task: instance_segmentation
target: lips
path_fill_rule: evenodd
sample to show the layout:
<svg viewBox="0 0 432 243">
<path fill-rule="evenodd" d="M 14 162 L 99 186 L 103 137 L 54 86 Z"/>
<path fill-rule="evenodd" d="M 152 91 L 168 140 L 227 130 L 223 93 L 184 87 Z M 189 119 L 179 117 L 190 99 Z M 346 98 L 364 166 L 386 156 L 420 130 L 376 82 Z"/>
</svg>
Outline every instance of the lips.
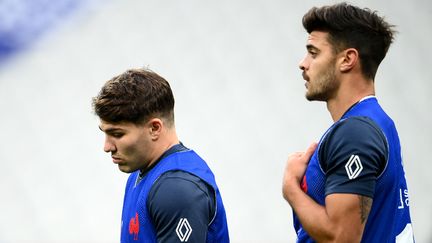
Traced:
<svg viewBox="0 0 432 243">
<path fill-rule="evenodd" d="M 122 161 L 120 158 L 112 156 L 113 163 L 118 164 Z"/>
<path fill-rule="evenodd" d="M 305 85 L 306 89 L 308 88 L 309 81 L 309 77 L 307 76 L 305 72 L 302 72 L 302 76 L 305 81 L 306 81 L 304 85 Z"/>
</svg>

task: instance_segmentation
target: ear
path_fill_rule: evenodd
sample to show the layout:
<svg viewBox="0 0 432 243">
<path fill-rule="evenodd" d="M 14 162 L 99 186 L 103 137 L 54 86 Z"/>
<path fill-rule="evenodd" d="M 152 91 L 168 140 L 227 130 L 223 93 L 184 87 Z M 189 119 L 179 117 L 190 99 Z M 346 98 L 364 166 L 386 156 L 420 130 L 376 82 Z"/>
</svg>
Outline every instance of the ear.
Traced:
<svg viewBox="0 0 432 243">
<path fill-rule="evenodd" d="M 359 59 L 359 54 L 357 50 L 353 48 L 348 48 L 340 53 L 341 57 L 341 63 L 339 69 L 342 72 L 348 72 L 354 68 L 358 63 Z"/>
<path fill-rule="evenodd" d="M 157 118 L 153 118 L 148 121 L 148 125 L 150 133 L 152 140 L 157 140 L 160 136 L 162 132 L 164 125 L 161 119 Z"/>
</svg>

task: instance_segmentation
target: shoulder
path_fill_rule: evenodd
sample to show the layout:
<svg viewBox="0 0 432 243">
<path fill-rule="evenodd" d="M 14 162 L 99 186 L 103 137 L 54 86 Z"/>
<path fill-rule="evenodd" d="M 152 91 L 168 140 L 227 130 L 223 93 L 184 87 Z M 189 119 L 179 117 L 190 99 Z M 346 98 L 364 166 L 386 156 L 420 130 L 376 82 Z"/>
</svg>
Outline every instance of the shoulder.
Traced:
<svg viewBox="0 0 432 243">
<path fill-rule="evenodd" d="M 367 117 L 363 116 L 354 116 L 345 119 L 339 122 L 332 130 L 333 135 L 340 137 L 343 137 L 348 134 L 352 136 L 352 135 L 356 135 L 356 137 L 352 137 L 353 139 L 366 137 L 369 136 L 378 136 L 383 138 L 384 135 L 380 127 L 371 119 Z"/>
<path fill-rule="evenodd" d="M 194 175 L 184 171 L 177 170 L 175 171 L 169 171 L 160 176 L 156 181 L 150 190 L 147 202 L 150 211 L 153 211 L 154 214 L 170 214 L 174 215 L 183 210 L 188 211 L 192 206 L 207 211 L 209 207 L 212 208 L 215 200 L 215 193 L 212 187 L 205 182 L 200 178 Z"/>
<path fill-rule="evenodd" d="M 188 242 L 203 242 L 207 234 L 208 226 L 212 220 L 216 212 L 216 207 L 215 192 L 212 187 L 195 175 L 182 171 L 169 171 L 161 175 L 152 186 L 147 199 L 147 206 L 150 217 L 157 233 L 158 242 L 177 242 L 179 237 L 175 230 L 182 224 L 182 220 L 187 220 L 187 223 L 193 231 L 189 238 Z"/>
<path fill-rule="evenodd" d="M 321 143 L 319 150 L 320 162 L 324 169 L 329 165 L 323 162 L 332 160 L 330 158 L 346 157 L 355 154 L 368 154 L 375 153 L 385 157 L 388 157 L 388 147 L 387 140 L 382 130 L 374 121 L 367 117 L 359 116 L 353 116 L 355 117 L 350 117 L 339 122 L 330 130 Z"/>
<path fill-rule="evenodd" d="M 192 174 L 185 171 L 177 170 L 173 170 L 175 171 L 170 171 L 166 172 L 159 177 L 155 182 L 151 189 L 150 194 L 157 192 L 163 194 L 169 194 L 159 190 L 163 189 L 168 192 L 177 193 L 184 193 L 189 194 L 197 191 L 204 193 L 210 193 L 211 187 L 207 183 L 197 176 Z"/>
<path fill-rule="evenodd" d="M 356 116 L 345 119 L 337 123 L 327 135 L 320 145 L 319 156 L 320 165 L 326 174 L 326 185 L 325 194 L 328 195 L 334 193 L 349 193 L 367 196 L 373 199 L 376 182 L 385 169 L 388 159 L 388 145 L 385 137 L 382 131 L 376 123 L 369 118 Z"/>
<path fill-rule="evenodd" d="M 379 126 L 374 121 L 367 117 L 359 116 L 351 117 L 338 122 L 328 133 L 323 139 L 322 144 L 331 144 L 335 146 L 346 146 L 353 145 L 353 146 L 365 143 L 371 143 L 375 142 L 380 143 L 386 143 L 386 139 L 384 134 Z"/>
</svg>

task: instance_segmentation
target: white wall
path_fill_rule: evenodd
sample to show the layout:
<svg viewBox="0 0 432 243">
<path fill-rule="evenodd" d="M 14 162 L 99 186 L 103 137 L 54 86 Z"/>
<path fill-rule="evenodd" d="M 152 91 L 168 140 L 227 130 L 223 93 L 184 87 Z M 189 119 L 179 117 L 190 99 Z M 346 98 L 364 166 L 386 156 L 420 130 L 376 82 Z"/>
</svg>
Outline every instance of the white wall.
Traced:
<svg viewBox="0 0 432 243">
<path fill-rule="evenodd" d="M 290 152 L 304 149 L 311 141 L 317 140 L 332 122 L 324 104 L 305 101 L 303 81 L 297 65 L 305 52 L 306 34 L 301 25 L 301 17 L 312 6 L 330 2 L 318 1 L 296 4 L 281 0 L 230 1 L 184 0 L 116 1 L 90 10 L 66 23 L 59 24 L 59 28 L 0 68 L 0 124 L 1 130 L 0 169 L 0 242 L 8 243 L 23 242 L 118 242 L 124 185 L 127 175 L 121 173 L 102 150 L 104 136 L 97 127 L 98 121 L 91 111 L 91 99 L 107 79 L 131 67 L 148 66 L 171 82 L 176 99 L 177 130 L 182 141 L 202 155 L 214 170 L 227 210 L 232 242 L 294 242 L 290 207 L 281 197 L 281 180 L 286 158 Z M 431 242 L 432 205 L 429 151 L 432 147 L 432 119 L 430 113 L 431 72 L 429 58 L 432 54 L 429 42 L 432 36 L 432 4 L 427 1 L 358 1 L 352 3 L 378 10 L 390 22 L 398 26 L 399 34 L 380 70 L 376 81 L 379 100 L 396 122 L 401 137 L 411 200 L 411 210 L 417 242 Z"/>
</svg>

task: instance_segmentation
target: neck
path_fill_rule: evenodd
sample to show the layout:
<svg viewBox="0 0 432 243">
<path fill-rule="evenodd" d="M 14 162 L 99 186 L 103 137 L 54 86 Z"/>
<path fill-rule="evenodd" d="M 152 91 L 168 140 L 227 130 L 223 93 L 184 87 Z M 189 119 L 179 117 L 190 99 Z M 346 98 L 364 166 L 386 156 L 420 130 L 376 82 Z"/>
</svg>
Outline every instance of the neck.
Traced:
<svg viewBox="0 0 432 243">
<path fill-rule="evenodd" d="M 169 128 L 164 131 L 157 140 L 154 145 L 154 152 L 152 162 L 151 160 L 150 165 L 157 161 L 168 149 L 177 144 L 180 142 L 177 136 L 175 128 L 173 127 L 174 128 Z"/>
<path fill-rule="evenodd" d="M 176 132 L 174 128 L 171 128 L 167 133 L 166 140 L 164 144 L 160 147 L 164 148 L 162 154 L 170 148 L 175 145 L 180 143 L 180 142 L 177 136 Z"/>
<path fill-rule="evenodd" d="M 349 108 L 366 96 L 375 95 L 374 84 L 372 80 L 364 80 L 355 79 L 344 82 L 341 82 L 341 85 L 336 95 L 332 98 L 327 101 L 327 107 L 331 115 L 334 122 L 338 121 Z"/>
</svg>

